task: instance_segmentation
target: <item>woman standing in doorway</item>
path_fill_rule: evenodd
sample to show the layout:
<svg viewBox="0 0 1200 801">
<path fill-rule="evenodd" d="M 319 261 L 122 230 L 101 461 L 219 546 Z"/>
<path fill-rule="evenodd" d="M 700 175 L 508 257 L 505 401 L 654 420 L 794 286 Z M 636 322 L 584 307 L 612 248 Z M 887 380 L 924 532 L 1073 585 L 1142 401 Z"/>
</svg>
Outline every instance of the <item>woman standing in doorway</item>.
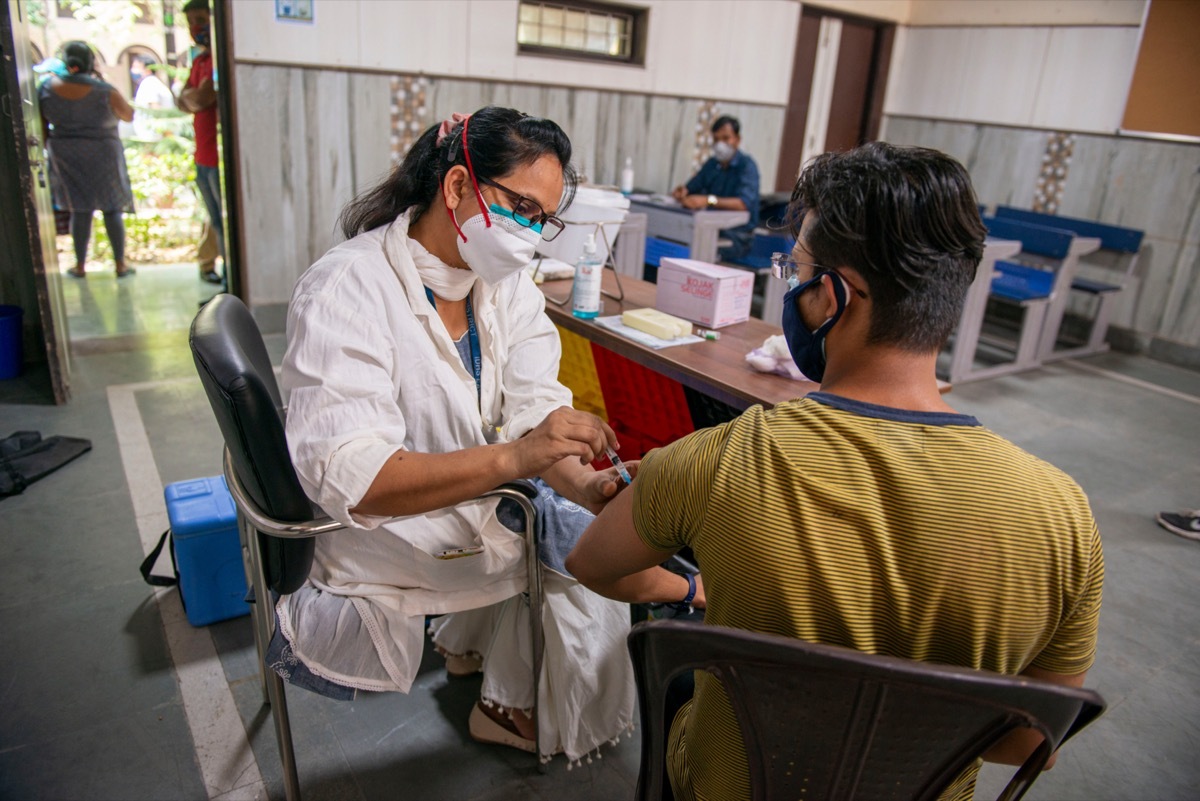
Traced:
<svg viewBox="0 0 1200 801">
<path fill-rule="evenodd" d="M 72 41 L 64 46 L 64 61 L 69 73 L 67 77 L 52 76 L 39 90 L 39 102 L 44 123 L 48 128 L 47 139 L 52 189 L 57 207 L 70 210 L 70 226 L 77 263 L 67 273 L 77 278 L 85 278 L 85 265 L 94 211 L 101 210 L 114 255 L 117 277 L 122 278 L 135 272 L 125 264 L 123 213 L 133 213 L 133 199 L 122 145 L 117 132 L 118 120 L 129 122 L 133 117 L 133 109 L 114 87 L 94 75 L 94 54 L 86 42 Z"/>
</svg>

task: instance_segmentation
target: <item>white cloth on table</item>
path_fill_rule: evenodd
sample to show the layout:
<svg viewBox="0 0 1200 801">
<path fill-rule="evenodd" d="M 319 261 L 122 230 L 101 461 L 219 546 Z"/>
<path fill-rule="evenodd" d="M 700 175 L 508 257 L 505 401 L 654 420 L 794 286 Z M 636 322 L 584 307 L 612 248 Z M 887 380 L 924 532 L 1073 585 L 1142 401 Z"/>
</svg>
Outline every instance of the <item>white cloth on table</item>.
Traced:
<svg viewBox="0 0 1200 801">
<path fill-rule="evenodd" d="M 478 610 L 460 620 L 466 630 L 476 630 L 476 617 L 498 615 L 516 633 L 475 649 L 485 656 L 485 697 L 509 707 L 532 694 L 532 670 L 515 670 L 511 650 L 522 648 L 514 610 L 486 609 L 520 595 L 527 585 L 523 539 L 496 520 L 494 500 L 470 502 L 424 515 L 392 520 L 352 513 L 387 459 L 401 449 L 435 454 L 521 437 L 554 409 L 571 403 L 571 392 L 556 381 L 561 346 L 539 290 L 523 271 L 493 287 L 477 281 L 471 295 L 482 355 L 480 392 L 425 292 L 407 233 L 407 214 L 388 226 L 359 235 L 333 248 L 299 279 L 289 309 L 282 384 L 290 392 L 287 431 L 290 452 L 303 488 L 326 513 L 353 528 L 317 539 L 313 570 L 304 589 L 279 601 L 281 627 L 296 653 L 315 674 L 359 689 L 409 691 L 422 657 L 425 616 Z M 632 724 L 634 690 L 624 639 L 628 626 L 628 608 L 590 593 L 571 580 L 547 581 L 544 615 L 547 642 L 543 667 L 543 755 L 560 745 L 573 760 L 616 737 Z M 434 557 L 441 550 L 483 545 L 478 555 L 446 560 Z M 455 616 L 438 624 L 451 637 L 456 630 Z M 375 648 L 364 646 L 364 631 Z"/>
</svg>

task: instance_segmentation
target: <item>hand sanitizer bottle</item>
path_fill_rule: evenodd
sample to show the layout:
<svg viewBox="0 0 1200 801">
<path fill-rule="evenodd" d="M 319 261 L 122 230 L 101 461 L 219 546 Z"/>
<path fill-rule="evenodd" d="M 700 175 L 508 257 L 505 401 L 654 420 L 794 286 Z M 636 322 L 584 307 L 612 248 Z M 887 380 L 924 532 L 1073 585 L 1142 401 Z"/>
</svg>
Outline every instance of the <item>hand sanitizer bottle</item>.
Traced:
<svg viewBox="0 0 1200 801">
<path fill-rule="evenodd" d="M 620 174 L 619 190 L 626 195 L 632 193 L 634 185 L 634 175 L 631 157 L 627 157 L 623 168 Z"/>
<path fill-rule="evenodd" d="M 603 268 L 603 262 L 598 258 L 595 234 L 591 232 L 585 241 L 583 254 L 577 262 L 573 288 L 573 316 L 584 319 L 591 319 L 598 316 L 600 309 L 600 293 Z"/>
</svg>

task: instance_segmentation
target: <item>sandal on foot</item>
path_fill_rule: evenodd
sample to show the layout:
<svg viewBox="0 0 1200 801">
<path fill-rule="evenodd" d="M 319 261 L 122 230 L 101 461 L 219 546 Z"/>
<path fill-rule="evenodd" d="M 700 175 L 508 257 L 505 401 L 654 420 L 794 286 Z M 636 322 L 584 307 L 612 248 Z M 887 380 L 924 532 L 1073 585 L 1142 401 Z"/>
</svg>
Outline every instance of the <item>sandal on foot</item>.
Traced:
<svg viewBox="0 0 1200 801">
<path fill-rule="evenodd" d="M 116 276 L 118 279 L 127 277 L 128 276 L 136 274 L 136 270 L 133 268 L 127 268 L 126 270 L 116 272 Z"/>
<path fill-rule="evenodd" d="M 478 702 L 473 707 L 469 720 L 469 734 L 476 742 L 505 745 L 529 753 L 536 753 L 536 744 L 534 740 L 524 738 L 519 734 L 509 730 L 486 714 Z"/>
<path fill-rule="evenodd" d="M 86 271 L 78 267 L 73 267 L 75 268 L 70 268 L 65 272 L 69 275 L 75 278 L 86 278 Z"/>
</svg>

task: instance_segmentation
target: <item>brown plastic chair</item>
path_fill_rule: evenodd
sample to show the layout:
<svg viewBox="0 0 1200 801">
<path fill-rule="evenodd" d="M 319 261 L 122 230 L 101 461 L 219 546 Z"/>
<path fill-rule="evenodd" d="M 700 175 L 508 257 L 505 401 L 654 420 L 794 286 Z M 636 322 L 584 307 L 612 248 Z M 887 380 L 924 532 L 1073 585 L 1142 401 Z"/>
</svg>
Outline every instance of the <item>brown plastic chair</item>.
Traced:
<svg viewBox="0 0 1200 801">
<path fill-rule="evenodd" d="M 246 306 L 234 295 L 220 293 L 201 308 L 191 326 L 190 343 L 197 370 L 225 440 L 224 475 L 237 509 L 247 573 L 254 600 L 295 592 L 307 579 L 314 555 L 314 538 L 344 529 L 311 503 L 300 486 L 289 455 L 284 430 L 284 409 L 274 372 L 259 329 Z M 253 626 L 265 701 L 271 707 L 283 769 L 284 792 L 288 801 L 299 801 L 300 795 L 283 679 L 265 665 L 264 656 L 274 630 L 275 618 L 272 603 L 252 603 Z M 525 512 L 525 530 L 534 661 L 534 696 L 536 700 L 543 646 L 541 611 L 541 579 L 536 546 L 536 512 L 529 499 L 537 493 L 528 482 L 511 482 L 479 496 L 510 498 Z"/>
<path fill-rule="evenodd" d="M 1007 801 L 1022 798 L 1053 751 L 1103 712 L 1106 704 L 1097 693 L 1019 677 L 863 653 L 856 650 L 730 628 L 671 621 L 657 621 L 635 625 L 628 638 L 638 689 L 642 727 L 641 766 L 636 797 L 642 801 L 662 799 L 666 732 L 664 696 L 671 679 L 688 670 L 707 670 L 721 681 L 738 719 L 749 763 L 752 799 L 805 798 L 824 801 L 901 799 L 933 801 L 970 764 L 1014 728 L 1025 726 L 1039 731 L 1045 740 L 1017 771 L 999 798 Z"/>
</svg>

